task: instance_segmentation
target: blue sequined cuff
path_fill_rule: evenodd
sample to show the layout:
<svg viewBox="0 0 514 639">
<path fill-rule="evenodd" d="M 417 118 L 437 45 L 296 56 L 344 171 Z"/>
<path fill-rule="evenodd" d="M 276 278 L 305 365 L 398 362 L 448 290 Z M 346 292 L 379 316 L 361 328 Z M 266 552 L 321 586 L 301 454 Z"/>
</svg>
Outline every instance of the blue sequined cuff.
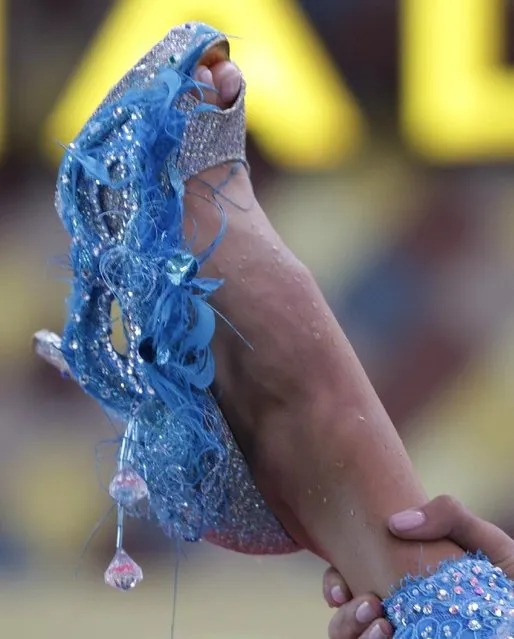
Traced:
<svg viewBox="0 0 514 639">
<path fill-rule="evenodd" d="M 497 637 L 514 638 L 514 583 L 506 577 L 502 570 L 493 566 L 484 556 L 465 556 L 461 560 L 444 562 L 436 572 L 428 577 L 408 578 L 396 592 L 384 602 L 386 616 L 395 628 L 395 639 L 439 639 Z"/>
</svg>

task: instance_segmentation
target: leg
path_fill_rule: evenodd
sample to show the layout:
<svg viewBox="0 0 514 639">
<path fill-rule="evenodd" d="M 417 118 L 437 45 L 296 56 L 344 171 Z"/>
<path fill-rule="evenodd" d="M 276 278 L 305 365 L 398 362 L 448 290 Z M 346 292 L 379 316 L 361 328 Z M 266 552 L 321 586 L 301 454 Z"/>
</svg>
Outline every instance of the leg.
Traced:
<svg viewBox="0 0 514 639">
<path fill-rule="evenodd" d="M 374 591 L 384 596 L 407 573 L 418 574 L 423 562 L 428 566 L 460 553 L 457 546 L 444 542 L 424 545 L 400 543 L 389 535 L 385 524 L 389 515 L 426 499 L 395 430 L 349 344 L 310 274 L 282 242 L 254 198 L 247 174 L 243 172 L 228 182 L 223 192 L 229 230 L 207 266 L 209 275 L 225 277 L 225 284 L 216 295 L 217 307 L 254 347 L 251 351 L 229 327 L 218 326 L 216 341 L 217 383 L 221 390 L 221 407 L 245 454 L 259 486 L 275 513 L 295 539 L 329 561 L 344 574 L 353 592 Z M 214 218 L 204 199 L 212 196 L 209 187 L 191 181 L 187 208 L 206 238 L 212 238 Z M 202 178 L 211 185 L 223 183 L 229 170 L 217 168 Z M 245 210 L 228 203 L 239 203 Z"/>
</svg>

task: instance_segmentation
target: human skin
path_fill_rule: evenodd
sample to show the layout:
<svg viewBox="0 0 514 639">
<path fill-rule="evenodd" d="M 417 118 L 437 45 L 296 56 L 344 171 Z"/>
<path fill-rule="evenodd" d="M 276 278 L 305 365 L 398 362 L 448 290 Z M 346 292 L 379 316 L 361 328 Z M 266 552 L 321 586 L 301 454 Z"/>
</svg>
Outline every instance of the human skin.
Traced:
<svg viewBox="0 0 514 639">
<path fill-rule="evenodd" d="M 244 337 L 244 342 L 232 328 L 220 321 L 212 347 L 216 360 L 216 382 L 222 410 L 248 462 L 256 482 L 273 511 L 296 541 L 332 564 L 342 575 L 354 595 L 373 592 L 382 597 L 407 573 L 418 573 L 444 559 L 462 554 L 461 548 L 448 540 L 431 541 L 423 544 L 395 539 L 386 526 L 390 515 L 427 500 L 395 429 L 311 273 L 281 240 L 257 201 L 246 169 L 225 165 L 204 172 L 186 185 L 186 234 L 196 231 L 198 250 L 206 247 L 218 233 L 220 221 L 213 195 L 214 189 L 227 217 L 227 228 L 223 239 L 203 269 L 201 274 L 226 280 L 214 298 L 215 307 Z M 239 71 L 230 62 L 210 59 L 197 72 L 197 77 L 218 89 L 208 97 L 222 107 L 231 104 L 240 86 Z"/>
<path fill-rule="evenodd" d="M 459 501 L 449 496 L 443 495 L 414 510 L 396 514 L 389 519 L 388 526 L 392 534 L 401 539 L 423 542 L 441 539 L 449 539 L 468 551 L 474 553 L 480 550 L 487 555 L 491 562 L 502 569 L 510 578 L 514 578 L 514 540 L 497 527 L 473 514 Z M 383 610 L 381 600 L 370 593 L 353 598 L 344 578 L 333 567 L 324 572 L 323 591 L 325 599 L 330 606 L 339 608 L 329 624 L 328 639 L 385 639 L 393 635 L 393 628 L 383 617 Z"/>
</svg>

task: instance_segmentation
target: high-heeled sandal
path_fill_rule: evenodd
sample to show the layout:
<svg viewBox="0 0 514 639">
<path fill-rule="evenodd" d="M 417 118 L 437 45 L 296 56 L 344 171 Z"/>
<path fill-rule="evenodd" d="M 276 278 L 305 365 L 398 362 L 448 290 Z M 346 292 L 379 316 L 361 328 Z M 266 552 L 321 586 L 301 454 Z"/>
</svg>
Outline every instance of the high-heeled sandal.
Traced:
<svg viewBox="0 0 514 639">
<path fill-rule="evenodd" d="M 139 514 L 141 500 L 148 498 L 148 509 L 169 536 L 190 541 L 203 539 L 245 553 L 288 553 L 299 549 L 267 507 L 252 480 L 244 458 L 209 389 L 215 376 L 210 346 L 216 315 L 207 298 L 222 282 L 199 277 L 199 270 L 221 239 L 223 231 L 207 250 L 195 255 L 183 232 L 185 181 L 207 169 L 227 162 L 245 165 L 245 140 L 244 85 L 233 107 L 223 110 L 206 104 L 200 96 L 206 87 L 192 80 L 195 67 L 208 50 L 217 60 L 230 57 L 227 38 L 207 25 L 193 22 L 173 29 L 113 89 L 66 152 L 58 176 L 56 208 L 72 239 L 73 290 L 69 299 L 69 316 L 62 338 L 43 330 L 34 336 L 38 353 L 70 377 L 127 427 L 119 442 L 118 468 L 109 489 L 118 506 L 117 552 L 105 575 L 107 584 L 126 591 L 142 580 L 142 571 L 123 550 L 123 514 Z M 117 352 L 111 340 L 113 303 L 118 304 L 127 344 L 126 353 Z"/>
</svg>

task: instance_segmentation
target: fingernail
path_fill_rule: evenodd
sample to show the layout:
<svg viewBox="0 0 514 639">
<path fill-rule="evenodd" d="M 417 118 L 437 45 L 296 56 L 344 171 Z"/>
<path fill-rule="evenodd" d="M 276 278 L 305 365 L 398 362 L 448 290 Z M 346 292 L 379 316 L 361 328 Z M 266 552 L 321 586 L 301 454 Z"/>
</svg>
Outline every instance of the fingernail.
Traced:
<svg viewBox="0 0 514 639">
<path fill-rule="evenodd" d="M 369 634 L 370 639 L 386 639 L 386 636 L 379 625 L 375 625 L 371 630 Z"/>
<path fill-rule="evenodd" d="M 342 604 L 345 602 L 345 598 L 342 591 L 341 587 L 339 585 L 335 585 L 331 590 L 330 593 L 331 597 L 334 602 L 338 604 Z"/>
<path fill-rule="evenodd" d="M 357 621 L 364 624 L 373 621 L 377 616 L 371 605 L 367 602 L 362 602 L 358 607 L 355 614 Z"/>
<path fill-rule="evenodd" d="M 408 510 L 392 515 L 390 519 L 390 523 L 393 528 L 398 531 L 408 531 L 416 528 L 425 523 L 426 519 L 425 514 L 419 511 Z"/>
</svg>

